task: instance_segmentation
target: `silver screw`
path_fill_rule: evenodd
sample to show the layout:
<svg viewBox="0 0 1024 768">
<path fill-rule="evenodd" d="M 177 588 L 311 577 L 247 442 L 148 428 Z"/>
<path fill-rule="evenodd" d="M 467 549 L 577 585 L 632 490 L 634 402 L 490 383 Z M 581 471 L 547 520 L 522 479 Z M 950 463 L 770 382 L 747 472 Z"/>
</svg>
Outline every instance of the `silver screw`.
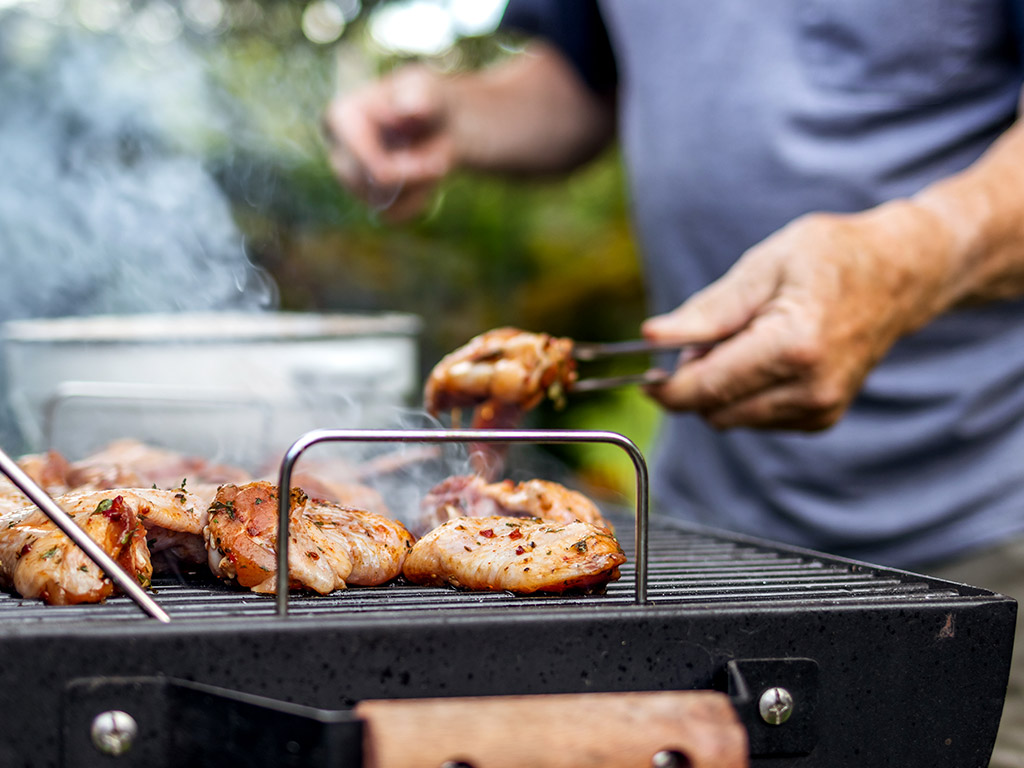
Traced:
<svg viewBox="0 0 1024 768">
<path fill-rule="evenodd" d="M 652 768 L 681 768 L 689 765 L 689 761 L 683 762 L 687 759 L 681 753 L 670 750 L 661 750 L 653 755 L 651 763 Z"/>
<path fill-rule="evenodd" d="M 118 756 L 123 755 L 129 751 L 138 732 L 138 726 L 134 718 L 127 713 L 119 710 L 110 710 L 99 714 L 93 720 L 91 730 L 92 741 L 96 749 L 101 753 L 112 756 Z"/>
<path fill-rule="evenodd" d="M 786 689 L 779 687 L 772 687 L 763 692 L 759 701 L 759 712 L 763 720 L 770 725 L 780 725 L 787 721 L 793 712 L 794 708 L 794 701 L 792 696 Z"/>
</svg>

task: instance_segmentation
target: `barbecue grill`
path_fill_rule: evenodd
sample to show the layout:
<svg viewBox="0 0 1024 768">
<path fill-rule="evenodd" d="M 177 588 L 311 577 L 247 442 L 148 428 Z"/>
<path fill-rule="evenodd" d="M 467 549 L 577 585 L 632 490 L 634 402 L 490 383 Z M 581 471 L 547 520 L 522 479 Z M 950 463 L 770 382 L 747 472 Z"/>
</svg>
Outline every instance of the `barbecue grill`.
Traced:
<svg viewBox="0 0 1024 768">
<path fill-rule="evenodd" d="M 154 596 L 171 620 L 165 624 L 144 616 L 127 596 L 98 605 L 50 607 L 9 595 L 0 596 L 0 766 L 83 768 L 95 766 L 214 766 L 232 758 L 253 766 L 360 766 L 363 722 L 353 708 L 370 700 L 658 691 L 719 691 L 728 696 L 748 736 L 751 764 L 771 766 L 957 766 L 986 766 L 995 736 L 1008 674 L 1016 609 L 1014 600 L 984 590 L 760 540 L 689 526 L 657 514 L 646 522 L 646 469 L 640 465 L 637 519 L 612 516 L 629 560 L 605 594 L 518 597 L 505 593 L 470 593 L 398 583 L 314 597 L 294 594 L 277 601 L 193 574 L 154 579 Z M 290 452 L 281 468 L 284 481 L 299 451 L 326 436 L 319 435 Z M 509 722 L 509 739 L 522 736 Z"/>
</svg>

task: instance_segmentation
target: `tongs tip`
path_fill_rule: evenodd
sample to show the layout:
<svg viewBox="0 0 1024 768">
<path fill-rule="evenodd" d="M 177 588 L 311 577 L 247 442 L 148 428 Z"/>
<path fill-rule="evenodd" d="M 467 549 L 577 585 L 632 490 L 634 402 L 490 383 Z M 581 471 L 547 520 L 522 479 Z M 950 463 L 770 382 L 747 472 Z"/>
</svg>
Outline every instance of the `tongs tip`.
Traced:
<svg viewBox="0 0 1024 768">
<path fill-rule="evenodd" d="M 611 357 L 668 352 L 678 352 L 692 347 L 692 344 L 655 342 L 643 339 L 603 343 L 576 343 L 573 348 L 573 358 L 579 362 L 588 362 Z M 651 368 L 638 373 L 597 378 L 581 378 L 574 382 L 569 391 L 575 393 L 600 391 L 637 384 L 643 385 L 663 382 L 671 376 L 671 372 L 657 368 Z"/>
<path fill-rule="evenodd" d="M 649 369 L 640 373 L 598 378 L 586 378 L 575 381 L 569 389 L 569 393 L 582 393 L 600 391 L 638 384 L 644 385 L 664 382 L 671 376 L 670 372 L 660 369 Z"/>
</svg>

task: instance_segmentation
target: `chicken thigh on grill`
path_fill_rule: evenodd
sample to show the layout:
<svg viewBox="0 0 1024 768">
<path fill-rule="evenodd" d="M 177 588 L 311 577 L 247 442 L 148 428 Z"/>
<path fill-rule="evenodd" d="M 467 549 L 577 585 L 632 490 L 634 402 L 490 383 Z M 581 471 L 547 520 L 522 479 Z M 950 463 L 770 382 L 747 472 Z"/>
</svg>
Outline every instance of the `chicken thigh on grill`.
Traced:
<svg viewBox="0 0 1024 768">
<path fill-rule="evenodd" d="M 424 585 L 448 585 L 476 590 L 509 591 L 523 594 L 572 590 L 598 590 L 619 576 L 618 568 L 626 559 L 615 538 L 606 531 L 584 522 L 576 521 L 562 525 L 539 520 L 497 516 L 491 517 L 453 519 L 434 529 L 415 544 L 405 563 L 403 574 L 412 582 Z"/>
<path fill-rule="evenodd" d="M 595 504 L 583 494 L 551 481 L 533 479 L 517 483 L 509 479 L 489 484 L 483 477 L 472 475 L 461 475 L 448 478 L 437 485 L 425 496 L 421 504 L 421 515 L 417 532 L 425 532 L 451 519 L 462 517 L 506 516 L 524 518 L 537 518 L 556 523 L 568 523 L 578 520 L 589 523 L 614 535 L 614 528 L 603 516 Z"/>
<path fill-rule="evenodd" d="M 0 583 L 27 598 L 40 598 L 50 604 L 60 605 L 102 601 L 113 593 L 114 585 L 90 559 L 40 510 L 32 505 L 0 515 Z M 146 507 L 130 494 L 114 492 L 70 493 L 57 498 L 57 503 L 120 565 L 143 586 L 149 586 L 152 570 L 143 519 Z"/>
<path fill-rule="evenodd" d="M 399 575 L 413 538 L 401 523 L 372 512 L 346 507 L 330 502 L 310 499 L 301 489 L 291 489 L 289 531 L 289 585 L 325 594 L 350 584 L 365 585 L 383 584 Z M 243 486 L 225 485 L 220 488 L 209 511 L 209 521 L 205 532 L 211 569 L 218 577 L 232 579 L 256 592 L 275 594 L 277 587 L 278 488 L 261 480 Z"/>
</svg>

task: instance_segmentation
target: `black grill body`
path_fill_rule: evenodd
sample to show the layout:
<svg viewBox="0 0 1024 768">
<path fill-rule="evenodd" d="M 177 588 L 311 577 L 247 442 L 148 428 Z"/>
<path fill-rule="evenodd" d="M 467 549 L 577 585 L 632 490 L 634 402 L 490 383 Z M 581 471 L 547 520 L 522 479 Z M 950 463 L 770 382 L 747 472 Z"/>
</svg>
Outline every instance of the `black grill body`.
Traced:
<svg viewBox="0 0 1024 768">
<path fill-rule="evenodd" d="M 1005 693 L 1017 606 L 1012 599 L 982 590 L 751 539 L 696 529 L 656 518 L 651 525 L 649 605 L 634 604 L 632 558 L 604 595 L 521 597 L 395 584 L 380 588 L 355 588 L 325 597 L 294 597 L 287 619 L 274 615 L 274 600 L 193 577 L 157 581 L 155 597 L 173 618 L 168 626 L 145 618 L 125 597 L 92 606 L 48 607 L 6 596 L 0 598 L 0 765 L 9 767 L 176 766 L 205 737 L 253 766 L 339 765 L 336 752 L 325 752 L 323 731 L 292 730 L 287 724 L 296 713 L 245 705 L 248 716 L 198 695 L 176 710 L 156 705 L 159 680 L 184 680 L 315 709 L 320 726 L 345 719 L 345 710 L 363 699 L 660 690 L 720 689 L 731 693 L 750 736 L 753 766 L 966 767 L 987 765 Z M 141 714 L 136 748 L 117 759 L 101 755 L 90 746 L 87 724 L 105 708 Z M 797 701 L 792 718 L 781 726 L 765 725 L 748 696 L 774 684 L 789 688 Z M 622 542 L 631 540 L 630 524 L 617 521 Z"/>
</svg>

